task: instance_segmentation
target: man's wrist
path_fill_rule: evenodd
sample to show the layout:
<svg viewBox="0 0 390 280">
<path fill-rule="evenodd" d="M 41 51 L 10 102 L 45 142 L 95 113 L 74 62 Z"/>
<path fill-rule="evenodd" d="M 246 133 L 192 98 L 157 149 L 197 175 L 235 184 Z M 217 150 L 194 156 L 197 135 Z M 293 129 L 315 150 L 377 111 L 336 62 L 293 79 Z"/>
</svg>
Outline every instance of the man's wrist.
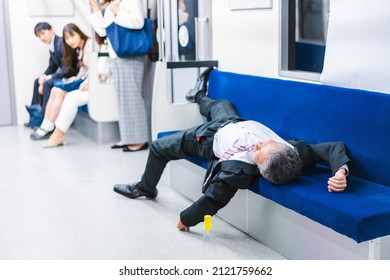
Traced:
<svg viewBox="0 0 390 280">
<path fill-rule="evenodd" d="M 339 171 L 342 171 L 344 176 L 346 176 L 346 178 L 349 174 L 349 169 L 347 165 L 345 164 L 339 168 Z"/>
</svg>

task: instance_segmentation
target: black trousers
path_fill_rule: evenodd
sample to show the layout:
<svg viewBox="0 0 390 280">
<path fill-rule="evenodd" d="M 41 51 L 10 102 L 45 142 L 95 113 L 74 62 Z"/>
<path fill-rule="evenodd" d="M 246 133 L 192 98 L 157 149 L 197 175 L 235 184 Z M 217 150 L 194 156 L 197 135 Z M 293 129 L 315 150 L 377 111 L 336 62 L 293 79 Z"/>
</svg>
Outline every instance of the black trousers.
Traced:
<svg viewBox="0 0 390 280">
<path fill-rule="evenodd" d="M 31 104 L 31 105 L 35 105 L 37 104 L 41 105 L 41 97 L 38 91 L 39 85 L 39 78 L 38 78 L 34 80 L 33 94 Z"/>
<path fill-rule="evenodd" d="M 216 159 L 212 149 L 213 145 L 214 135 L 218 129 L 226 120 L 236 118 L 237 114 L 235 109 L 229 100 L 214 100 L 206 96 L 200 100 L 199 105 L 200 113 L 211 120 L 210 122 L 166 136 L 154 141 L 151 145 L 144 173 L 141 178 L 140 187 L 145 190 L 154 191 L 168 162 L 172 160 L 176 160 L 185 158 L 189 156 L 198 156 L 210 159 Z M 196 133 L 203 130 L 214 131 L 214 133 L 209 133 L 204 137 L 199 138 Z"/>
<path fill-rule="evenodd" d="M 41 113 L 44 118 L 46 108 L 50 95 L 51 91 L 54 86 L 54 83 L 55 79 L 49 79 L 51 80 L 47 80 L 43 85 L 43 94 L 41 104 Z"/>
<path fill-rule="evenodd" d="M 43 88 L 43 93 L 41 96 L 38 91 L 39 85 L 39 78 L 38 78 L 34 80 L 33 94 L 31 104 L 32 105 L 38 104 L 41 105 L 42 109 L 43 113 L 44 112 L 49 98 L 50 96 L 51 90 L 54 85 L 54 80 L 52 79 L 49 80 L 44 83 Z"/>
</svg>

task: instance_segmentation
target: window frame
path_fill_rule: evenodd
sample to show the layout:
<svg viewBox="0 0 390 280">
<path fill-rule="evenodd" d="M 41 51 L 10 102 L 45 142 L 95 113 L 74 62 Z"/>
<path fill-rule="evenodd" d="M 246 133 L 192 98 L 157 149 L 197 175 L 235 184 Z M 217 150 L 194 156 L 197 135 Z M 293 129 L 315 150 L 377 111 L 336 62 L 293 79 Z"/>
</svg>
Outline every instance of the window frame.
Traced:
<svg viewBox="0 0 390 280">
<path fill-rule="evenodd" d="M 299 23 L 297 19 L 296 0 L 280 0 L 280 21 L 279 36 L 280 40 L 279 55 L 279 75 L 283 77 L 308 80 L 317 82 L 320 81 L 321 73 L 316 72 L 312 72 L 300 70 L 295 70 L 295 58 L 296 60 L 295 53 L 296 35 L 297 31 L 296 27 Z"/>
</svg>

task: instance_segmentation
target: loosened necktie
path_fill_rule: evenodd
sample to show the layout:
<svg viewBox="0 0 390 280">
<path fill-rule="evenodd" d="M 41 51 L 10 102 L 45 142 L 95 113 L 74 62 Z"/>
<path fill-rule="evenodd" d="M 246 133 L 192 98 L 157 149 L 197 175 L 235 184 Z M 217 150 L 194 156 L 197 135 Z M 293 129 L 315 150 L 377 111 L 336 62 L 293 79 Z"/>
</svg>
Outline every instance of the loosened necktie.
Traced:
<svg viewBox="0 0 390 280">
<path fill-rule="evenodd" d="M 253 144 L 251 145 L 247 144 L 249 145 L 235 145 L 224 152 L 224 154 L 219 158 L 222 160 L 227 160 L 234 155 L 238 153 L 245 152 L 243 151 L 248 151 L 252 150 L 254 146 Z"/>
</svg>

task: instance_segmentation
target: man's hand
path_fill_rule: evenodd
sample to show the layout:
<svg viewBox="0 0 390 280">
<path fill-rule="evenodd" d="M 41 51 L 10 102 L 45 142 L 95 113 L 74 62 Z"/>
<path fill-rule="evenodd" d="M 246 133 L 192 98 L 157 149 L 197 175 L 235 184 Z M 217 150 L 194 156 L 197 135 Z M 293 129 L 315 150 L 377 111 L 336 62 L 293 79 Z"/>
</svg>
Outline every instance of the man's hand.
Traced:
<svg viewBox="0 0 390 280">
<path fill-rule="evenodd" d="M 333 177 L 329 178 L 328 183 L 328 191 L 331 192 L 343 192 L 347 186 L 347 179 L 345 175 L 346 174 L 346 170 L 343 168 L 342 168 L 338 170 Z"/>
<path fill-rule="evenodd" d="M 186 226 L 182 223 L 180 217 L 179 220 L 177 224 L 177 228 L 181 230 L 182 231 L 188 231 L 189 229 L 190 228 Z"/>
<path fill-rule="evenodd" d="M 89 3 L 91 7 L 93 12 L 101 11 L 100 10 L 100 8 L 97 0 L 89 0 Z"/>
<path fill-rule="evenodd" d="M 38 81 L 39 85 L 43 85 L 44 83 L 47 79 L 46 77 L 48 77 L 46 75 L 42 75 L 40 76 Z"/>
<path fill-rule="evenodd" d="M 67 83 L 70 83 L 76 80 L 77 78 L 77 76 L 73 76 L 69 78 L 68 77 Z"/>
<path fill-rule="evenodd" d="M 38 93 L 41 95 L 43 95 L 43 84 L 40 84 L 38 88 Z"/>
<path fill-rule="evenodd" d="M 118 0 L 117 2 L 113 2 L 110 6 L 110 11 L 116 16 L 119 10 L 119 7 L 120 3 Z"/>
</svg>

